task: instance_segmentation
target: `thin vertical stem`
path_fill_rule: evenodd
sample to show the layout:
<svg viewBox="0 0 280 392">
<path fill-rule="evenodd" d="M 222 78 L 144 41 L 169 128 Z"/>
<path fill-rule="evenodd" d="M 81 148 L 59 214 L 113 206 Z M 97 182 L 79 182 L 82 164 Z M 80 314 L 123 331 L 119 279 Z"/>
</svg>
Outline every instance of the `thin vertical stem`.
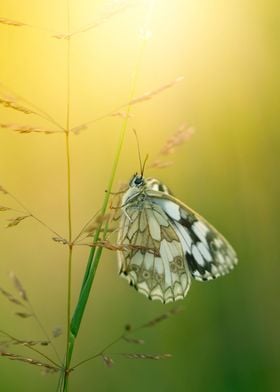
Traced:
<svg viewBox="0 0 280 392">
<path fill-rule="evenodd" d="M 73 247 L 71 242 L 72 240 L 72 227 L 71 204 L 71 172 L 70 159 L 69 138 L 69 134 L 67 132 L 66 137 L 67 171 L 67 190 L 68 198 L 67 196 L 68 208 L 68 239 L 69 243 L 68 248 L 68 263 L 67 286 L 67 339 L 68 341 L 70 331 L 71 309 L 71 297 L 72 275 L 72 263 Z"/>
<path fill-rule="evenodd" d="M 73 253 L 72 238 L 72 217 L 71 210 L 72 212 L 71 199 L 71 176 L 70 143 L 70 102 L 71 90 L 70 75 L 71 53 L 71 39 L 69 35 L 70 31 L 70 0 L 67 0 L 67 32 L 68 36 L 67 43 L 67 55 L 66 70 L 67 96 L 66 119 L 66 132 L 65 132 L 67 168 L 67 203 L 68 209 L 67 213 L 68 217 L 68 239 L 69 243 L 68 248 L 68 262 L 67 285 L 67 333 L 66 352 L 68 351 L 68 347 L 70 338 L 71 307 L 72 276 L 72 257 Z"/>
<path fill-rule="evenodd" d="M 71 91 L 70 86 L 71 88 L 70 79 L 70 60 L 71 40 L 70 36 L 67 40 L 67 62 L 66 66 L 67 88 L 66 86 L 67 92 L 67 97 L 66 120 L 66 133 L 65 131 L 66 139 L 66 145 L 67 167 L 67 188 L 68 201 L 67 199 L 68 205 L 68 227 L 69 233 L 68 231 L 69 243 L 72 239 L 72 227 L 71 204 L 71 173 L 70 150 L 70 137 L 69 139 L 70 133 L 70 97 Z M 67 5 L 68 3 L 67 22 L 67 30 L 69 36 L 70 30 L 70 9 L 69 0 L 68 0 Z"/>
</svg>

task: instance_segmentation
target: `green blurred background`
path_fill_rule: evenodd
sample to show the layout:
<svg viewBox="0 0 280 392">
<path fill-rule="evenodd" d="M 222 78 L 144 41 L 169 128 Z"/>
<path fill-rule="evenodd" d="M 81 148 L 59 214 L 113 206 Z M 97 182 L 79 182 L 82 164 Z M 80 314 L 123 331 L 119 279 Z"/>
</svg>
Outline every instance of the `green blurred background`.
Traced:
<svg viewBox="0 0 280 392">
<path fill-rule="evenodd" d="M 172 359 L 161 361 L 129 360 L 116 357 L 114 366 L 109 370 L 98 358 L 71 374 L 72 391 L 229 391 L 276 391 L 279 387 L 279 336 L 280 326 L 279 303 L 279 204 L 280 136 L 279 130 L 280 8 L 277 1 L 238 0 L 233 2 L 219 0 L 207 1 L 160 0 L 156 2 L 149 29 L 151 33 L 143 55 L 137 83 L 136 97 L 183 76 L 184 81 L 150 100 L 134 106 L 116 180 L 125 182 L 138 167 L 137 150 L 132 128 L 137 130 L 143 152 L 154 158 L 165 141 L 184 122 L 195 126 L 196 134 L 171 157 L 175 165 L 163 170 L 147 170 L 146 175 L 160 177 L 173 191 L 177 197 L 202 214 L 228 238 L 238 252 L 240 262 L 235 271 L 227 277 L 203 284 L 194 281 L 186 300 L 180 302 L 183 312 L 159 325 L 135 335 L 145 339 L 145 346 L 132 346 L 122 342 L 113 352 L 172 352 Z M 77 35 L 71 40 L 71 127 L 110 111 L 128 101 L 131 81 L 139 51 L 139 35 L 149 5 L 147 1 L 126 2 L 71 0 L 71 30 L 93 22 L 104 21 L 98 27 Z M 52 38 L 49 29 L 62 34 L 66 28 L 67 1 L 11 0 L 0 5 L 0 17 L 18 20 L 44 29 L 0 25 L 1 57 L 0 67 L 1 83 L 44 109 L 64 125 L 66 114 L 66 41 Z M 63 235 L 67 236 L 67 210 L 65 146 L 63 135 L 21 135 L 1 128 L 0 137 L 0 184 L 13 193 L 38 216 Z M 48 330 L 59 325 L 65 329 L 67 248 L 53 242 L 48 231 L 31 220 L 6 230 L 6 219 L 15 215 L 2 212 L 0 242 L 0 286 L 13 291 L 8 275 L 13 270 L 23 283 L 38 315 Z M 118 277 L 115 252 L 105 251 L 97 273 L 89 303 L 77 343 L 74 363 L 95 353 L 120 334 L 125 323 L 140 324 L 173 307 L 149 301 L 128 286 L 126 282 Z M 107 184 L 123 119 L 113 117 L 97 122 L 79 135 L 71 137 L 73 220 L 75 234 L 100 206 Z M 42 376 L 37 368 L 0 358 L 0 391 L 55 391 L 57 375 Z M 17 309 L 2 296 L 0 302 L 1 315 L 0 328 L 22 339 L 39 339 L 43 337 L 33 319 L 19 319 L 13 313 Z M 49 127 L 46 121 L 1 107 L 1 123 L 15 123 Z M 73 296 L 77 297 L 89 250 L 77 248 L 74 253 Z M 129 3 L 124 11 L 106 19 L 111 9 Z M 56 342 L 60 353 L 64 350 L 65 332 Z M 5 196 L 0 194 L 0 205 L 16 206 Z M 22 347 L 13 351 L 28 354 Z"/>
</svg>

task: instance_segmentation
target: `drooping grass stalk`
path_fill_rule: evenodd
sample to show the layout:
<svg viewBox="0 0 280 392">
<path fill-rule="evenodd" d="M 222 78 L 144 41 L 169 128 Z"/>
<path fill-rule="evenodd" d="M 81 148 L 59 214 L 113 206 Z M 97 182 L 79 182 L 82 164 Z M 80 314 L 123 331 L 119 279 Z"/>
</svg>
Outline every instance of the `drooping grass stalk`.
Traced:
<svg viewBox="0 0 280 392">
<path fill-rule="evenodd" d="M 69 376 L 71 369 L 71 361 L 75 343 L 88 300 L 95 275 L 102 253 L 103 248 L 98 246 L 91 248 L 83 281 L 80 292 L 79 299 L 73 314 L 67 336 L 67 349 L 64 370 L 58 388 L 64 392 L 68 392 Z M 118 143 L 107 187 L 107 191 L 104 197 L 101 209 L 101 221 L 95 233 L 93 241 L 94 245 L 97 242 L 103 226 L 102 218 L 106 212 L 116 173 L 124 141 L 128 126 L 128 121 L 131 109 L 131 103 L 127 107 L 124 121 L 121 129 Z M 139 49 L 139 52 L 132 80 L 129 98 L 130 103 L 133 99 L 135 93 L 141 62 L 146 44 L 146 39 L 142 39 Z M 70 178 L 69 130 L 69 124 L 68 122 L 67 143 L 68 181 L 68 195 L 69 229 L 69 236 L 70 238 L 71 218 Z M 68 315 L 71 307 L 71 275 L 72 253 L 72 248 L 71 241 L 69 241 L 69 258 L 68 281 Z M 153 0 L 149 3 L 149 8 L 145 19 L 144 28 L 148 27 L 154 6 L 155 1 Z M 70 37 L 68 40 L 68 94 L 70 90 Z M 68 34 L 69 32 L 69 0 L 68 2 Z M 103 236 L 106 237 L 107 225 L 105 225 Z M 69 111 L 67 117 L 69 120 Z M 68 102 L 68 110 L 69 108 L 69 100 Z"/>
<path fill-rule="evenodd" d="M 23 211 L 12 208 L 10 209 L 13 210 L 13 211 L 22 213 L 23 212 L 27 213 L 28 216 L 32 218 L 43 226 L 58 238 L 63 239 L 63 237 L 56 231 L 43 221 L 37 216 L 27 207 L 12 193 L 7 191 L 7 193 L 11 199 L 12 199 L 21 207 Z"/>
<path fill-rule="evenodd" d="M 25 103 L 26 104 L 30 107 L 35 110 L 35 114 L 40 117 L 46 120 L 57 127 L 59 127 L 57 128 L 63 132 L 66 129 L 55 119 L 47 112 L 39 106 L 35 104 L 24 97 L 23 97 L 1 82 L 0 83 L 0 89 L 2 86 L 2 88 L 18 100 Z"/>
<path fill-rule="evenodd" d="M 0 333 L 5 336 L 9 338 L 13 341 L 18 343 L 19 344 L 24 344 L 25 347 L 34 352 L 38 354 L 51 363 L 58 368 L 60 367 L 60 363 L 55 362 L 54 360 L 41 351 L 39 350 L 35 347 L 31 345 L 26 342 L 21 341 L 23 340 L 18 339 L 10 334 L 2 330 L 0 330 Z"/>
</svg>

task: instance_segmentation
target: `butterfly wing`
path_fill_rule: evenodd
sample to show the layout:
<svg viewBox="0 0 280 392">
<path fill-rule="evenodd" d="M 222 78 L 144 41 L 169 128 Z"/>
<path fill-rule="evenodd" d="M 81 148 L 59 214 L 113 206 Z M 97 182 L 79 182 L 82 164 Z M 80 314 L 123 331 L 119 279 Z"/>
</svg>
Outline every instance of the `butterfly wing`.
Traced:
<svg viewBox="0 0 280 392">
<path fill-rule="evenodd" d="M 185 256 L 190 272 L 195 279 L 201 281 L 210 280 L 229 273 L 237 263 L 237 257 L 235 251 L 225 238 L 203 218 L 178 200 L 166 192 L 160 192 L 153 190 L 149 190 L 148 195 L 153 198 L 154 203 L 162 209 L 169 219 L 170 223 L 177 235 L 182 245 Z"/>
<path fill-rule="evenodd" d="M 156 204 L 148 198 L 140 208 L 136 205 L 128 205 L 122 215 L 120 225 L 118 237 L 118 244 L 122 246 L 124 250 L 118 251 L 119 267 L 119 271 L 122 276 L 128 279 L 131 285 L 150 299 L 157 299 L 164 303 L 175 301 L 182 298 L 187 294 L 190 284 L 190 274 L 185 262 L 185 257 L 183 247 L 176 231 L 170 223 L 169 219 L 160 206 Z"/>
</svg>

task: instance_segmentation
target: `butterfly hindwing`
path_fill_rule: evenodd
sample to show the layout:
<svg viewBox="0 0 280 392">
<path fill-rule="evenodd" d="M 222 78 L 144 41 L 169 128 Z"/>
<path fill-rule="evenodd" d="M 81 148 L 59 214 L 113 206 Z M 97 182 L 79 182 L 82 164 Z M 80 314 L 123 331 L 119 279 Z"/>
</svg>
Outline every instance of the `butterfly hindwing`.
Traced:
<svg viewBox="0 0 280 392">
<path fill-rule="evenodd" d="M 118 243 L 124 247 L 124 250 L 118 252 L 120 274 L 128 279 L 131 285 L 151 299 L 158 299 L 163 302 L 169 302 L 181 299 L 186 295 L 190 285 L 190 276 L 189 271 L 185 263 L 185 256 L 178 235 L 170 223 L 169 219 L 159 206 L 147 199 L 140 210 L 136 204 L 132 204 L 127 207 L 124 214 L 122 215 L 118 239 Z"/>
</svg>

